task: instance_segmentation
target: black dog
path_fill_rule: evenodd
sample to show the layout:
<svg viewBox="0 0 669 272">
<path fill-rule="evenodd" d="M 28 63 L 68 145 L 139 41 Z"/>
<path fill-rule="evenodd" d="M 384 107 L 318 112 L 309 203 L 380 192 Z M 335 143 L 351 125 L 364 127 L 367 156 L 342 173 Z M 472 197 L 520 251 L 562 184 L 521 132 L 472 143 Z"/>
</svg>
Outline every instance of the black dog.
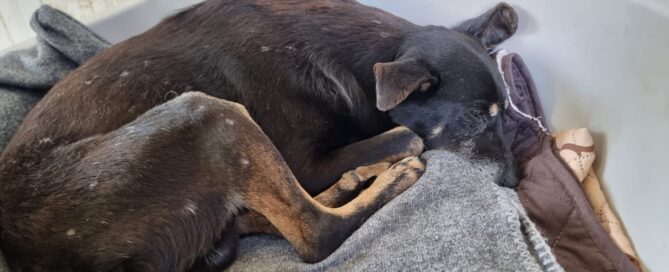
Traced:
<svg viewBox="0 0 669 272">
<path fill-rule="evenodd" d="M 428 149 L 449 149 L 507 165 L 506 176 L 500 183 L 512 187 L 515 183 L 509 151 L 501 142 L 499 111 L 504 105 L 501 93 L 503 83 L 487 50 L 509 37 L 516 29 L 516 14 L 504 4 L 451 30 L 437 26 L 419 27 L 380 10 L 349 1 L 238 1 L 210 0 L 172 16 L 149 31 L 102 52 L 56 85 L 26 118 L 0 158 L 0 221 L 2 228 L 2 247 L 14 268 L 29 270 L 124 270 L 155 271 L 217 269 L 233 260 L 238 235 L 255 232 L 279 233 L 288 239 L 306 261 L 319 261 L 331 253 L 373 212 L 416 181 L 423 166 L 416 158 L 407 159 L 384 172 L 388 164 L 376 165 L 422 152 L 424 142 Z M 357 195 L 367 177 L 379 176 L 368 188 Z M 334 183 L 343 172 L 361 165 L 373 165 L 361 168 Z M 172 98 L 189 90 L 204 90 L 208 95 L 193 93 Z M 419 134 L 420 138 L 404 127 L 389 130 L 400 123 Z"/>
<path fill-rule="evenodd" d="M 517 183 L 513 161 L 509 151 L 501 142 L 500 121 L 496 114 L 503 107 L 503 81 L 487 51 L 511 36 L 517 28 L 517 17 L 511 6 L 501 4 L 479 17 L 465 22 L 452 30 L 436 26 L 420 27 L 380 10 L 350 1 L 209 1 L 174 16 L 147 33 L 126 42 L 125 51 L 133 50 L 132 56 L 116 58 L 115 69 L 147 73 L 142 67 L 143 60 L 156 60 L 155 65 L 174 68 L 153 79 L 157 85 L 164 79 L 171 84 L 169 88 L 177 91 L 189 89 L 208 90 L 211 95 L 242 103 L 277 147 L 305 189 L 313 195 L 325 189 L 345 171 L 355 167 L 395 158 L 408 144 L 388 144 L 409 142 L 411 138 L 406 132 L 389 135 L 380 134 L 399 124 L 406 126 L 423 138 L 428 149 L 443 148 L 458 151 L 505 164 L 506 174 L 498 183 L 512 188 Z M 156 86 L 156 93 L 161 96 L 167 88 Z"/>
</svg>

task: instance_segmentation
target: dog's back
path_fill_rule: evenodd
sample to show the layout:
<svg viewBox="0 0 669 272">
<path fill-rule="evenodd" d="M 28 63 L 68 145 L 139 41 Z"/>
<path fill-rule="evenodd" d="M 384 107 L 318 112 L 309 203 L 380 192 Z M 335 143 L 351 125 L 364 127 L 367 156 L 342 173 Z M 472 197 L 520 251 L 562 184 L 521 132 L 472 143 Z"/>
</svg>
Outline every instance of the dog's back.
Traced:
<svg viewBox="0 0 669 272">
<path fill-rule="evenodd" d="M 16 135 L 5 151 L 5 159 L 16 156 L 28 147 L 33 154 L 47 151 L 48 147 L 63 145 L 94 135 L 111 131 L 129 122 L 145 111 L 174 97 L 182 92 L 196 90 L 243 104 L 284 156 L 299 180 L 313 180 L 319 177 L 310 163 L 319 156 L 340 147 L 379 134 L 392 126 L 386 115 L 374 109 L 374 77 L 371 67 L 376 61 L 392 61 L 405 31 L 409 31 L 415 26 L 403 20 L 377 9 L 361 5 L 353 1 L 218 1 L 204 2 L 172 16 L 145 33 L 121 43 L 98 55 L 56 85 L 26 118 Z M 36 145 L 47 140 L 50 145 Z"/>
</svg>

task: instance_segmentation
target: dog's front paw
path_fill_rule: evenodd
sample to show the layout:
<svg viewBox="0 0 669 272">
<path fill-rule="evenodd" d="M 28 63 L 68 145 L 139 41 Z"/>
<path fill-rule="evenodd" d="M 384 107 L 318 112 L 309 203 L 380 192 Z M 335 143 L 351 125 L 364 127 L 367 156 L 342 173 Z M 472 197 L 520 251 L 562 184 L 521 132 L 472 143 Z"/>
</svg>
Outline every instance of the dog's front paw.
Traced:
<svg viewBox="0 0 669 272">
<path fill-rule="evenodd" d="M 423 152 L 424 148 L 424 143 L 422 138 L 416 134 L 410 129 L 404 126 L 399 126 L 385 133 L 392 137 L 392 142 L 391 140 L 388 147 L 397 149 L 398 153 L 388 159 L 388 161 L 395 162 L 402 158 L 414 156 L 419 156 Z"/>
<path fill-rule="evenodd" d="M 391 188 L 391 193 L 394 195 L 398 195 L 414 184 L 415 184 L 425 171 L 425 164 L 419 157 L 408 157 L 391 166 L 388 170 L 380 174 L 374 182 L 385 182 L 390 183 Z"/>
</svg>

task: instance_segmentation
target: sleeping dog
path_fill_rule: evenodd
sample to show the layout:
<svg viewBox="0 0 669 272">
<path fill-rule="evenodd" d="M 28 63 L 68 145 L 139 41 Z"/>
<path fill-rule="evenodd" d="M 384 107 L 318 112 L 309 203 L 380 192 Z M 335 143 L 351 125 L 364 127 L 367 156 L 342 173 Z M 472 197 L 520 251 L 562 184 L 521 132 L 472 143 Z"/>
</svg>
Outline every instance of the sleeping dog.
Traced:
<svg viewBox="0 0 669 272">
<path fill-rule="evenodd" d="M 210 0 L 169 17 L 150 30 L 117 45 L 91 59 L 52 88 L 27 117 L 0 158 L 0 200 L 1 246 L 16 271 L 185 271 L 218 270 L 233 261 L 238 237 L 246 233 L 263 232 L 282 234 L 307 262 L 320 261 L 332 252 L 375 211 L 415 182 L 425 166 L 415 156 L 424 149 L 447 149 L 506 165 L 500 184 L 512 187 L 516 182 L 510 153 L 501 140 L 499 111 L 504 108 L 502 79 L 487 51 L 514 34 L 517 21 L 514 11 L 505 3 L 450 30 L 439 26 L 417 26 L 380 10 L 345 0 L 291 1 L 249 0 L 240 1 Z M 388 163 L 407 158 L 392 166 Z"/>
</svg>

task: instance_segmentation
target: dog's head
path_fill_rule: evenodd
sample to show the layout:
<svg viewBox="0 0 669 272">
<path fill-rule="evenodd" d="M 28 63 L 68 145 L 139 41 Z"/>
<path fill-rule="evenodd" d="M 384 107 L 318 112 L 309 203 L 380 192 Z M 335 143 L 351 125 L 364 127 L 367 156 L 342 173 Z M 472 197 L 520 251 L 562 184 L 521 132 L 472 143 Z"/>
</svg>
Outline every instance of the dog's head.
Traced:
<svg viewBox="0 0 669 272">
<path fill-rule="evenodd" d="M 489 55 L 489 51 L 512 35 L 517 27 L 517 16 L 513 9 L 506 4 L 502 3 L 479 17 L 467 21 L 451 30 L 441 27 L 427 27 L 422 31 L 412 34 L 403 46 L 398 57 L 392 62 L 375 64 L 374 73 L 376 78 L 377 108 L 382 111 L 388 111 L 393 121 L 408 127 L 423 138 L 427 149 L 447 149 L 475 159 L 485 159 L 502 164 L 504 171 L 498 183 L 508 187 L 513 187 L 517 184 L 516 169 L 511 152 L 502 140 L 502 130 L 501 111 L 506 108 L 504 94 L 505 86 L 494 59 Z"/>
</svg>

